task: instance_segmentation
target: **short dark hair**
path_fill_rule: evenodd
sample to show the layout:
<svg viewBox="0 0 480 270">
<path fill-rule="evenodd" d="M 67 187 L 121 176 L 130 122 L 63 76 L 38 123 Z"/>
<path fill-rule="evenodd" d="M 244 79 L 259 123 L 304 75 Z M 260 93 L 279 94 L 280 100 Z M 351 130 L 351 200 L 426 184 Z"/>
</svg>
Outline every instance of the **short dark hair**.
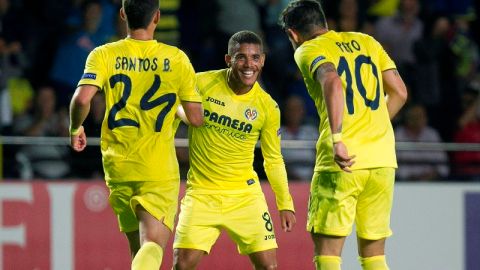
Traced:
<svg viewBox="0 0 480 270">
<path fill-rule="evenodd" d="M 282 12 L 279 19 L 279 25 L 285 30 L 289 28 L 293 29 L 297 31 L 303 35 L 307 35 L 312 32 L 316 28 L 320 27 L 327 28 L 327 24 L 324 12 L 321 5 L 318 1 L 312 0 L 297 0 L 289 3 L 285 9 Z"/>
<path fill-rule="evenodd" d="M 252 44 L 256 44 L 260 45 L 260 48 L 263 53 L 263 43 L 261 38 L 255 33 L 251 31 L 244 30 L 236 33 L 231 36 L 228 43 L 228 54 L 233 56 L 234 52 L 234 48 L 238 45 L 246 43 Z"/>
<path fill-rule="evenodd" d="M 146 29 L 155 13 L 159 8 L 159 0 L 123 0 L 122 5 L 127 18 L 127 23 L 129 28 L 133 30 L 138 29 Z"/>
</svg>

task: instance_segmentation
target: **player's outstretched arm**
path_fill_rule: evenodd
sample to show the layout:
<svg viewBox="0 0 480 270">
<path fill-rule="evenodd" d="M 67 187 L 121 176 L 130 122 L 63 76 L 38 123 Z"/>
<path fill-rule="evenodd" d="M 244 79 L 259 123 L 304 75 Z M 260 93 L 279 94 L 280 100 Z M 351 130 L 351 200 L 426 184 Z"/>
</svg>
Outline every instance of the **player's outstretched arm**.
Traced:
<svg viewBox="0 0 480 270">
<path fill-rule="evenodd" d="M 90 103 L 92 99 L 98 90 L 98 86 L 88 85 L 80 85 L 76 90 L 72 98 L 70 105 L 70 132 L 71 146 L 74 150 L 78 152 L 82 151 L 86 147 L 87 143 L 86 135 L 82 125 L 89 112 L 90 108 Z"/>
<path fill-rule="evenodd" d="M 386 99 L 388 112 L 391 119 L 398 113 L 405 103 L 408 95 L 406 87 L 399 73 L 396 69 L 391 69 L 389 70 L 383 71 L 382 76 L 383 74 L 383 83 L 386 94 Z"/>
<path fill-rule="evenodd" d="M 203 110 L 202 103 L 200 102 L 192 102 L 182 101 L 181 107 L 180 105 L 177 110 L 177 115 L 182 121 L 188 125 L 194 126 L 195 127 L 199 127 L 203 125 Z"/>
</svg>

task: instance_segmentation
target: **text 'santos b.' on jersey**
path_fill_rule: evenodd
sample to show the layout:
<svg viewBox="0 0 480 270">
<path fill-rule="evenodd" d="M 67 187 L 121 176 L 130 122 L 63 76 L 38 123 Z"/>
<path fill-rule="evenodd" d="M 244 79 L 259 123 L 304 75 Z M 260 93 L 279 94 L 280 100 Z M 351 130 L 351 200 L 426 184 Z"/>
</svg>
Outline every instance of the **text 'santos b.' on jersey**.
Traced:
<svg viewBox="0 0 480 270">
<path fill-rule="evenodd" d="M 195 72 L 186 54 L 177 48 L 160 43 L 155 40 L 143 41 L 127 38 L 122 40 L 101 46 L 92 51 L 87 60 L 85 70 L 79 85 L 90 84 L 103 89 L 106 102 L 106 110 L 101 133 L 101 148 L 106 181 L 151 181 L 174 180 L 179 178 L 178 164 L 174 146 L 174 134 L 173 123 L 178 104 L 182 101 L 201 102 L 201 98 L 195 89 Z"/>
</svg>

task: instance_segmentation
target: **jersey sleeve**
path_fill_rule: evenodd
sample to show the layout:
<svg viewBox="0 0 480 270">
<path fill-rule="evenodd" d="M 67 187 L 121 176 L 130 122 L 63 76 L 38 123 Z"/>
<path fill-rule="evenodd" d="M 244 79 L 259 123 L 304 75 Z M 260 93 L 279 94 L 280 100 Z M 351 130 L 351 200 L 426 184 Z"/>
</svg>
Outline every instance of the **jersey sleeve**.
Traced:
<svg viewBox="0 0 480 270">
<path fill-rule="evenodd" d="M 383 71 L 391 69 L 396 69 L 396 66 L 394 62 L 390 57 L 383 47 L 381 45 L 379 42 L 372 38 L 375 48 L 376 48 L 375 51 L 377 51 L 379 56 L 379 60 L 380 70 Z"/>
<path fill-rule="evenodd" d="M 287 176 L 285 165 L 281 152 L 280 137 L 280 111 L 277 104 L 273 101 L 267 109 L 267 117 L 263 128 L 262 128 L 260 136 L 261 148 L 264 159 L 264 168 L 269 182 L 275 194 L 277 206 L 278 210 L 289 210 L 294 211 L 294 207 L 293 200 L 289 192 Z"/>
<path fill-rule="evenodd" d="M 181 70 L 182 68 L 181 75 L 182 73 L 181 85 L 179 91 L 179 97 L 181 101 L 194 102 L 201 102 L 201 97 L 197 89 L 196 84 L 196 78 L 194 69 L 188 57 L 184 52 L 180 51 L 181 55 Z"/>
<path fill-rule="evenodd" d="M 78 86 L 83 85 L 92 85 L 96 86 L 100 89 L 102 89 L 107 75 L 106 66 L 102 57 L 101 49 L 97 48 L 92 51 L 89 54 L 86 61 L 84 72 L 79 82 L 78 81 Z"/>
<path fill-rule="evenodd" d="M 319 50 L 307 44 L 298 48 L 294 55 L 295 60 L 301 72 L 304 76 L 307 75 L 310 79 L 314 79 L 314 74 L 317 68 L 321 65 L 328 62 L 335 63 L 335 62 L 327 51 L 323 50 Z"/>
</svg>

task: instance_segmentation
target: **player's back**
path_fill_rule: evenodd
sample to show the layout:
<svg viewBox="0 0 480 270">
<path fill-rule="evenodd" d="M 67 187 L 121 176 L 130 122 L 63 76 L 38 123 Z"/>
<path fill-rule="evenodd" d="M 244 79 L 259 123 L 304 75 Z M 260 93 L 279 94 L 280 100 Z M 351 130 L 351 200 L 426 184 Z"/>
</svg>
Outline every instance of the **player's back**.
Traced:
<svg viewBox="0 0 480 270">
<path fill-rule="evenodd" d="M 84 76 L 79 84 L 96 84 L 105 91 L 106 109 L 102 130 L 101 146 L 106 177 L 106 181 L 124 181 L 178 179 L 178 163 L 175 155 L 173 122 L 177 106 L 180 101 L 179 96 L 185 95 L 187 88 L 193 89 L 195 81 L 193 69 L 186 55 L 177 48 L 160 43 L 154 40 L 144 41 L 128 38 L 123 40 L 107 44 L 96 49 L 90 54 L 86 67 Z"/>
<path fill-rule="evenodd" d="M 377 41 L 367 35 L 354 32 L 340 32 L 331 31 L 305 43 L 295 52 L 296 61 L 301 63 L 302 73 L 312 74 L 305 81 L 310 94 L 315 101 L 321 119 L 319 140 L 317 144 L 317 155 L 316 170 L 339 170 L 333 161 L 331 134 L 321 87 L 314 79 L 313 72 L 323 63 L 330 62 L 334 64 L 341 79 L 344 88 L 345 104 L 344 118 L 342 126 L 342 132 L 343 140 L 347 146 L 350 153 L 356 155 L 356 162 L 352 169 L 357 169 L 381 167 L 396 167 L 393 130 L 391 125 L 385 100 L 382 79 L 382 71 L 395 68 L 394 64 Z"/>
</svg>

